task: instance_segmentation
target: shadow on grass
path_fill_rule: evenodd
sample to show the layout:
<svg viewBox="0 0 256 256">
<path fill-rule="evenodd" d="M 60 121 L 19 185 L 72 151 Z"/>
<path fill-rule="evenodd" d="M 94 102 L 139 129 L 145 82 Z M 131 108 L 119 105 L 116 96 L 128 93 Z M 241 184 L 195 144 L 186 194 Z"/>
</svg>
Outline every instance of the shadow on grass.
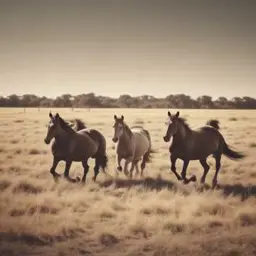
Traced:
<svg viewBox="0 0 256 256">
<path fill-rule="evenodd" d="M 154 190 L 153 189 L 157 190 L 161 190 L 165 188 L 169 189 L 170 190 L 176 190 L 177 188 L 177 183 L 173 182 L 169 180 L 162 179 L 161 177 L 153 178 L 148 177 L 144 179 L 132 179 L 120 178 L 108 179 L 104 181 L 99 184 L 101 187 L 108 187 L 112 186 L 116 188 L 129 188 L 138 186 L 142 186 L 146 189 Z"/>
<path fill-rule="evenodd" d="M 102 187 L 108 187 L 112 186 L 115 188 L 129 188 L 139 186 L 151 190 L 159 190 L 166 189 L 171 190 L 175 192 L 180 191 L 186 194 L 189 194 L 189 191 L 186 189 L 188 185 L 185 185 L 181 182 L 174 182 L 170 180 L 163 179 L 159 176 L 160 177 L 154 178 L 148 177 L 144 179 L 129 179 L 123 178 L 109 179 L 104 181 L 99 184 Z M 212 187 L 206 184 L 205 185 L 197 184 L 195 189 L 199 192 L 213 190 L 222 191 L 224 196 L 234 195 L 235 196 L 240 196 L 242 201 L 250 197 L 256 197 L 256 185 L 251 185 L 245 186 L 241 184 L 222 184 L 217 186 L 216 189 L 212 189 Z"/>
</svg>

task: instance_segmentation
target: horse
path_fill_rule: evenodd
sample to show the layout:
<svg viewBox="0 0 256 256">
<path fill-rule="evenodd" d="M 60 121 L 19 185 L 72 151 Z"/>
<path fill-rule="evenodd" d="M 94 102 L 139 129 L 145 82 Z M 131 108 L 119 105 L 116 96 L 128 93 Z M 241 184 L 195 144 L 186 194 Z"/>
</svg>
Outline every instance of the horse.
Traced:
<svg viewBox="0 0 256 256">
<path fill-rule="evenodd" d="M 69 172 L 72 162 L 81 162 L 84 169 L 84 173 L 82 178 L 82 182 L 85 183 L 87 174 L 89 170 L 88 159 L 91 158 L 95 159 L 94 174 L 93 181 L 95 181 L 101 167 L 104 172 L 107 166 L 108 158 L 106 154 L 106 141 L 104 136 L 98 131 L 94 129 L 90 129 L 86 128 L 82 121 L 77 119 L 75 120 L 76 124 L 75 131 L 65 120 L 57 113 L 54 117 L 51 112 L 49 114 L 50 120 L 48 125 L 47 134 L 44 140 L 45 144 L 49 144 L 53 138 L 55 139 L 51 147 L 53 158 L 53 163 L 50 172 L 55 180 L 61 175 L 55 171 L 57 166 L 60 161 L 65 161 L 66 163 L 64 174 L 64 177 L 69 181 L 74 183 L 79 181 L 79 178 L 73 179 L 69 177 Z"/>
<path fill-rule="evenodd" d="M 112 139 L 113 142 L 116 143 L 116 151 L 117 171 L 122 171 L 121 160 L 125 159 L 124 168 L 124 174 L 128 177 L 128 164 L 131 163 L 130 173 L 130 177 L 132 177 L 133 170 L 136 169 L 136 177 L 139 173 L 139 169 L 138 162 L 142 159 L 141 166 L 140 164 L 141 170 L 140 176 L 143 177 L 143 172 L 146 166 L 146 163 L 149 163 L 151 161 L 151 157 L 154 152 L 151 147 L 151 139 L 149 131 L 140 126 L 135 126 L 130 128 L 124 121 L 124 116 L 122 115 L 119 119 L 115 114 L 114 117 L 115 122 L 113 127 L 114 129 L 114 135 Z"/>
<path fill-rule="evenodd" d="M 219 121 L 217 120 L 209 120 L 206 125 L 194 130 L 191 129 L 184 118 L 179 117 L 179 110 L 175 115 L 171 115 L 170 111 L 168 111 L 168 127 L 165 135 L 163 138 L 165 142 L 169 142 L 171 137 L 173 137 L 173 141 L 169 148 L 171 166 L 171 170 L 175 175 L 178 180 L 182 180 L 186 184 L 192 181 L 196 181 L 196 177 L 194 175 L 187 180 L 186 171 L 190 160 L 199 160 L 204 170 L 204 172 L 201 178 L 201 184 L 205 183 L 206 176 L 210 168 L 207 162 L 207 157 L 212 154 L 216 162 L 216 170 L 212 182 L 213 189 L 217 184 L 217 179 L 221 164 L 221 158 L 222 154 L 233 160 L 241 159 L 245 157 L 243 153 L 232 150 L 227 144 L 223 136 L 220 132 Z M 183 166 L 181 176 L 177 173 L 175 164 L 177 159 L 183 160 Z"/>
</svg>

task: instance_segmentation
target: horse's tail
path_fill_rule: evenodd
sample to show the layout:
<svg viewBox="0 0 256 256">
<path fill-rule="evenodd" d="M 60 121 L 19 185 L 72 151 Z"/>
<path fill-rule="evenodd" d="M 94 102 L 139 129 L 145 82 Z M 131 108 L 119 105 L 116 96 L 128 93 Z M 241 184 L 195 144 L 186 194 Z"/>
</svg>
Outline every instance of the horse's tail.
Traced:
<svg viewBox="0 0 256 256">
<path fill-rule="evenodd" d="M 75 131 L 77 132 L 86 128 L 87 128 L 83 121 L 80 119 L 72 119 L 68 121 L 68 125 Z"/>
<path fill-rule="evenodd" d="M 97 157 L 99 162 L 99 164 L 103 171 L 104 172 L 106 173 L 105 170 L 107 168 L 108 162 L 108 158 L 106 154 L 98 153 Z"/>
<path fill-rule="evenodd" d="M 75 131 L 79 131 L 85 129 L 86 127 L 86 126 L 83 121 L 79 119 L 75 119 L 74 122 L 75 120 L 75 129 L 74 127 Z"/>
<path fill-rule="evenodd" d="M 241 159 L 245 157 L 245 154 L 244 154 L 240 152 L 238 152 L 230 148 L 230 146 L 228 146 L 228 145 L 225 141 L 223 137 L 223 154 L 229 158 L 233 160 L 236 160 Z"/>
<path fill-rule="evenodd" d="M 151 137 L 148 131 L 144 129 L 143 130 L 143 131 L 148 139 L 149 141 L 150 146 L 149 147 L 148 151 L 144 154 L 143 158 L 143 162 L 146 163 L 147 163 L 151 162 L 152 154 L 155 153 L 156 153 L 156 151 L 152 149 L 151 138 Z"/>
<path fill-rule="evenodd" d="M 219 122 L 219 121 L 215 119 L 212 119 L 208 120 L 206 124 L 213 127 L 214 128 L 218 130 L 220 129 Z"/>
<path fill-rule="evenodd" d="M 108 161 L 108 157 L 106 153 L 106 140 L 104 136 L 98 131 L 94 130 L 95 133 L 97 133 L 97 137 L 99 145 L 99 146 L 98 150 L 97 155 L 99 162 L 100 166 L 104 172 L 107 167 Z"/>
</svg>

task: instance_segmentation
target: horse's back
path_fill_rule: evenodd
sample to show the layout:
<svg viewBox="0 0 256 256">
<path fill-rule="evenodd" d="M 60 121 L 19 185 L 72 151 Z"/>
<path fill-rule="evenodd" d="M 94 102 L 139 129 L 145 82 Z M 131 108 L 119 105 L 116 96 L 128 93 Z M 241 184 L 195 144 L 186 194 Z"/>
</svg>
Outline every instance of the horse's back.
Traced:
<svg viewBox="0 0 256 256">
<path fill-rule="evenodd" d="M 85 134 L 91 138 L 97 145 L 98 149 L 97 151 L 103 154 L 105 154 L 106 148 L 106 140 L 102 133 L 95 129 L 85 128 L 85 129 L 78 131 L 81 132 L 83 134 Z"/>
<path fill-rule="evenodd" d="M 131 130 L 134 136 L 135 144 L 135 155 L 139 157 L 145 154 L 149 149 L 151 145 L 150 137 L 148 136 L 149 134 L 147 130 L 146 130 L 142 127 L 132 127 Z"/>
<path fill-rule="evenodd" d="M 209 125 L 205 125 L 200 127 L 199 127 L 194 130 L 195 132 L 199 134 L 211 136 L 212 135 L 220 135 L 220 132 L 214 127 Z"/>
<path fill-rule="evenodd" d="M 190 155 L 191 159 L 200 159 L 200 157 L 204 158 L 204 157 L 217 151 L 219 147 L 220 139 L 221 135 L 218 130 L 210 126 L 203 126 L 191 131 L 193 132 L 191 134 L 188 138 L 186 142 L 186 146 L 188 154 Z"/>
</svg>

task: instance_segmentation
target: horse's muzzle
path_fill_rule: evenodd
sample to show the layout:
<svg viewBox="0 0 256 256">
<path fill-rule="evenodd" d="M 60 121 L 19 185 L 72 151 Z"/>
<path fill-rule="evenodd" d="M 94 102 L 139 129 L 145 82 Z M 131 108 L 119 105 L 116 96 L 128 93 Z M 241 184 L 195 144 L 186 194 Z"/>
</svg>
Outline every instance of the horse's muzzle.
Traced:
<svg viewBox="0 0 256 256">
<path fill-rule="evenodd" d="M 45 138 L 44 141 L 47 145 L 50 143 L 50 140 L 49 140 Z"/>
<path fill-rule="evenodd" d="M 115 144 L 118 140 L 117 138 L 112 138 L 112 140 Z"/>
<path fill-rule="evenodd" d="M 164 136 L 163 139 L 165 142 L 169 142 L 170 140 L 170 138 L 168 136 Z"/>
</svg>

